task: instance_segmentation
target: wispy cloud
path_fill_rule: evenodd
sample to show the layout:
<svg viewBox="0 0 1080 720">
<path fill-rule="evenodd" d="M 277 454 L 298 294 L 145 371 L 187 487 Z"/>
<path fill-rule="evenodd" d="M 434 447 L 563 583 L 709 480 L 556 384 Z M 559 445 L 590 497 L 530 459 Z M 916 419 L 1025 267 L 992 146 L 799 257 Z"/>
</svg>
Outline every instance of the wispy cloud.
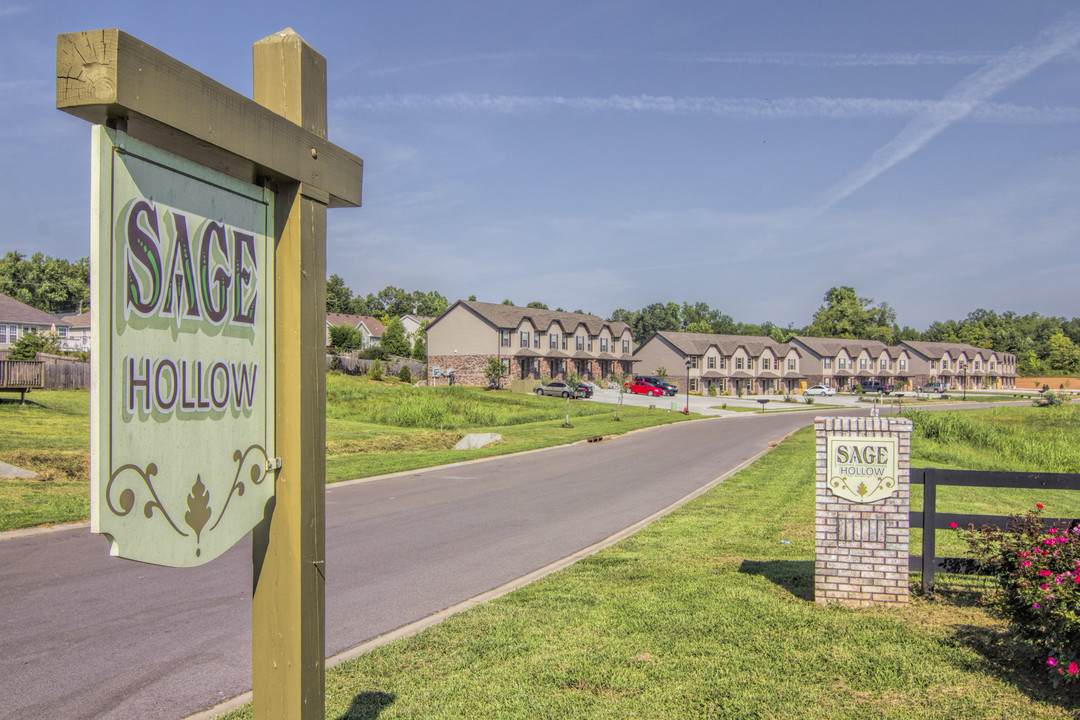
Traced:
<svg viewBox="0 0 1080 720">
<path fill-rule="evenodd" d="M 941 102 L 931 104 L 910 121 L 894 139 L 876 151 L 865 164 L 825 192 L 811 208 L 813 212 L 822 213 L 860 189 L 880 175 L 925 147 L 930 141 L 956 122 L 971 117 L 985 108 L 988 100 L 1048 62 L 1074 49 L 1080 42 L 1080 15 L 1073 14 L 1043 31 L 1033 45 L 1017 47 L 998 57 L 954 87 Z"/>
<path fill-rule="evenodd" d="M 975 107 L 964 98 L 938 100 L 810 97 L 765 99 L 761 98 L 683 97 L 645 95 L 617 95 L 602 97 L 531 96 L 456 93 L 443 95 L 406 94 L 373 96 L 350 96 L 334 101 L 336 110 L 359 109 L 371 111 L 447 110 L 506 114 L 566 110 L 589 112 L 635 112 L 679 115 L 706 114 L 732 119 L 759 120 L 805 118 L 848 119 L 915 117 L 934 115 L 965 116 L 976 121 L 1023 124 L 1048 124 L 1080 122 L 1080 108 L 1058 107 L 1037 107 L 984 103 Z"/>
<path fill-rule="evenodd" d="M 998 56 L 992 53 L 981 53 L 940 51 L 936 52 L 898 53 L 804 53 L 786 52 L 724 53 L 694 54 L 683 53 L 666 55 L 669 61 L 703 64 L 723 64 L 753 66 L 814 67 L 834 68 L 851 67 L 869 67 L 873 68 L 896 67 L 945 66 L 981 66 L 993 62 Z M 1080 53 L 1065 53 L 1055 59 L 1064 62 L 1080 62 Z"/>
</svg>

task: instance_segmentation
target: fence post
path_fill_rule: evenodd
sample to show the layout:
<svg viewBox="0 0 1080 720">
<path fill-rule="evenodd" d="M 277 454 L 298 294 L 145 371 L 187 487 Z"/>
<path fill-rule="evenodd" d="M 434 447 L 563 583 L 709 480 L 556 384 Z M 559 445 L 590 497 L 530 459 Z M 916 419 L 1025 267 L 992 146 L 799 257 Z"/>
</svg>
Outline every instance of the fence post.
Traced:
<svg viewBox="0 0 1080 720">
<path fill-rule="evenodd" d="M 936 560 L 936 492 L 938 473 L 935 469 L 926 469 L 924 473 L 923 498 L 922 561 L 922 587 L 924 595 L 929 595 L 933 590 Z"/>
</svg>

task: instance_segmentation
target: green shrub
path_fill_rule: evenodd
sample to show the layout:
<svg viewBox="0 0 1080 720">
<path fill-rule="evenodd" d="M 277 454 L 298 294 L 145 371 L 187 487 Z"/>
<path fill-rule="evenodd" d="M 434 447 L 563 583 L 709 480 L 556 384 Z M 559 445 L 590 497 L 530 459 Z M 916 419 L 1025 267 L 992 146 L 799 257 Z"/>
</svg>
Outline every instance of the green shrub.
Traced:
<svg viewBox="0 0 1080 720">
<path fill-rule="evenodd" d="M 373 363 L 369 371 L 369 376 L 371 380 L 379 381 L 383 378 L 384 372 L 380 359 L 376 359 Z"/>
<path fill-rule="evenodd" d="M 810 405 L 814 404 L 815 400 L 816 399 L 812 396 L 808 395 L 804 395 L 803 400 L 805 404 Z"/>
<path fill-rule="evenodd" d="M 410 368 L 406 365 L 402 365 L 398 375 L 399 380 L 406 383 L 412 383 L 412 378 Z"/>
<path fill-rule="evenodd" d="M 1080 525 L 1070 530 L 1058 527 L 1044 529 L 1040 517 L 1044 507 L 1040 502 L 1024 516 L 1014 516 L 1005 532 L 995 528 L 958 530 L 973 551 L 983 571 L 996 576 L 998 587 L 989 597 L 990 609 L 1009 623 L 1019 639 L 1032 651 L 1032 660 L 1048 670 L 1055 685 L 1064 684 L 1080 686 L 1080 584 Z"/>
</svg>

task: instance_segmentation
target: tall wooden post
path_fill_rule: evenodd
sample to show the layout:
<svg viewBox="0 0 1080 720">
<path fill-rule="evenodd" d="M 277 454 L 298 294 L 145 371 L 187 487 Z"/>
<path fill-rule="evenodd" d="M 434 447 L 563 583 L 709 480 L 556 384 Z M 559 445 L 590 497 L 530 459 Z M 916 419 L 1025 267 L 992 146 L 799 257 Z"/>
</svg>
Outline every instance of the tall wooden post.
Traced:
<svg viewBox="0 0 1080 720">
<path fill-rule="evenodd" d="M 253 709 L 256 720 L 272 718 L 305 720 L 324 717 L 325 606 L 324 599 L 325 367 L 325 235 L 328 194 L 302 182 L 276 190 L 276 366 L 277 450 L 282 463 L 277 480 L 275 509 L 268 524 L 255 533 L 253 545 L 254 586 L 252 611 Z M 322 138 L 326 138 L 326 79 L 324 58 L 289 29 L 260 41 L 254 45 L 254 100 Z"/>
</svg>

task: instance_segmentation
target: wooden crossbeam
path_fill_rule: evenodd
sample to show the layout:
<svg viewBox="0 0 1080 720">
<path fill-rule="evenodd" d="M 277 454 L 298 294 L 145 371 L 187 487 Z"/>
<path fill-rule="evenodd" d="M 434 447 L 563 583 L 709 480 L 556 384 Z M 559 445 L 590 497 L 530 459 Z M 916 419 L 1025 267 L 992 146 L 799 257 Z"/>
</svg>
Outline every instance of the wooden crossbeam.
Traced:
<svg viewBox="0 0 1080 720">
<path fill-rule="evenodd" d="M 264 178 L 284 184 L 301 182 L 309 193 L 326 195 L 328 207 L 360 206 L 363 160 L 327 141 L 325 129 L 305 128 L 185 65 L 166 54 L 117 29 L 65 33 L 57 36 L 56 108 L 94 123 L 105 124 L 119 119 L 128 134 L 244 181 L 259 184 Z"/>
</svg>

